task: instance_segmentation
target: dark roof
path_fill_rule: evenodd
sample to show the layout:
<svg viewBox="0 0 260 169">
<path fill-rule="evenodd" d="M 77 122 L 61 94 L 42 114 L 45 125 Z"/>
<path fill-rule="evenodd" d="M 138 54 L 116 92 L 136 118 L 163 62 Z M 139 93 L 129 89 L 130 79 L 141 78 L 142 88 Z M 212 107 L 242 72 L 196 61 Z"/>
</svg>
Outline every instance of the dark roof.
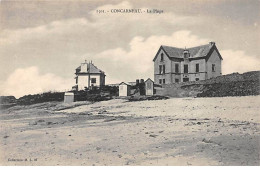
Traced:
<svg viewBox="0 0 260 169">
<path fill-rule="evenodd" d="M 105 72 L 99 69 L 92 63 L 86 63 L 84 64 L 88 64 L 89 68 L 88 68 L 87 72 L 80 72 L 81 68 L 81 66 L 77 67 L 76 69 L 76 73 L 80 73 L 78 74 L 82 73 L 85 74 L 83 73 L 97 74 L 104 74 Z"/>
<path fill-rule="evenodd" d="M 211 52 L 213 48 L 217 50 L 218 54 L 219 54 L 221 59 L 223 59 L 222 58 L 217 49 L 214 42 L 210 42 L 209 44 L 199 46 L 190 48 L 183 49 L 185 48 L 179 48 L 168 46 L 162 45 L 158 51 L 153 61 L 155 60 L 160 50 L 160 49 L 164 50 L 164 51 L 170 59 L 183 59 L 184 57 L 183 53 L 185 49 L 186 50 L 190 53 L 190 59 L 194 58 L 194 59 L 203 57 L 207 57 L 207 55 Z"/>
<path fill-rule="evenodd" d="M 164 50 L 169 56 L 170 57 L 182 58 L 184 49 L 178 48 L 167 46 L 161 45 L 163 46 L 161 46 Z"/>
<path fill-rule="evenodd" d="M 90 63 L 89 62 L 89 67 L 90 65 L 88 72 L 89 73 L 103 73 L 105 72 L 97 68 L 94 64 Z"/>
</svg>

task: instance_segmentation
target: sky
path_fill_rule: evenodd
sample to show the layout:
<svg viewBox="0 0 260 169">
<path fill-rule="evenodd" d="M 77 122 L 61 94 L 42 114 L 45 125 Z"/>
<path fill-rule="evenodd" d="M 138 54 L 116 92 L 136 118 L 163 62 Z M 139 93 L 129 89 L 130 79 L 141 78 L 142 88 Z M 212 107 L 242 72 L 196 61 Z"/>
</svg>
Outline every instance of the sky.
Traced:
<svg viewBox="0 0 260 169">
<path fill-rule="evenodd" d="M 106 73 L 106 84 L 118 83 L 124 81 L 130 82 L 140 78 L 145 79 L 149 78 L 153 79 L 153 59 L 161 45 L 165 45 L 183 48 L 201 45 L 214 41 L 223 58 L 222 69 L 222 74 L 237 72 L 241 73 L 249 71 L 260 70 L 260 49 L 259 45 L 260 33 L 260 0 L 185 0 L 148 0 L 109 0 L 80 0 L 56 0 L 52 1 L 26 0 L 7 1 L 0 0 L 0 95 L 12 95 L 18 98 L 24 95 L 40 93 L 48 91 L 61 91 L 70 90 L 75 83 L 75 69 L 85 60 L 92 61 L 95 65 Z M 97 13 L 97 10 L 111 11 L 111 9 L 153 9 L 164 10 L 161 14 L 155 13 L 151 14 L 145 13 Z"/>
</svg>

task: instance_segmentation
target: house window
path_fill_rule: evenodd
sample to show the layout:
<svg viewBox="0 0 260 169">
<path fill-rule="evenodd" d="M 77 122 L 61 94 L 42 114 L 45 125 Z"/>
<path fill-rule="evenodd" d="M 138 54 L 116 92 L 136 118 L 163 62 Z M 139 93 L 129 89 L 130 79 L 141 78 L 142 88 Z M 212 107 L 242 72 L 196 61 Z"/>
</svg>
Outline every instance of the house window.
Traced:
<svg viewBox="0 0 260 169">
<path fill-rule="evenodd" d="M 96 78 L 91 78 L 91 83 L 96 83 Z"/>
<path fill-rule="evenodd" d="M 159 65 L 159 74 L 165 74 L 165 65 Z"/>
<path fill-rule="evenodd" d="M 179 64 L 175 64 L 175 73 L 179 73 Z"/>
<path fill-rule="evenodd" d="M 159 74 L 162 74 L 162 65 L 159 65 Z"/>
<path fill-rule="evenodd" d="M 164 61 L 164 55 L 165 54 L 161 53 L 161 61 Z"/>
<path fill-rule="evenodd" d="M 179 79 L 175 79 L 175 83 L 178 83 L 179 81 Z"/>
<path fill-rule="evenodd" d="M 165 84 L 165 79 L 163 79 L 163 84 Z"/>
<path fill-rule="evenodd" d="M 199 78 L 194 79 L 197 81 L 199 81 Z"/>
<path fill-rule="evenodd" d="M 162 84 L 162 79 L 159 79 L 159 84 Z"/>
<path fill-rule="evenodd" d="M 163 74 L 165 74 L 165 65 L 163 65 Z"/>
<path fill-rule="evenodd" d="M 215 64 L 212 64 L 212 72 L 215 72 L 216 66 L 215 68 Z"/>
<path fill-rule="evenodd" d="M 188 65 L 186 63 L 184 66 L 184 73 L 188 73 Z"/>
<path fill-rule="evenodd" d="M 199 64 L 196 64 L 196 71 L 198 74 L 199 70 Z"/>
</svg>

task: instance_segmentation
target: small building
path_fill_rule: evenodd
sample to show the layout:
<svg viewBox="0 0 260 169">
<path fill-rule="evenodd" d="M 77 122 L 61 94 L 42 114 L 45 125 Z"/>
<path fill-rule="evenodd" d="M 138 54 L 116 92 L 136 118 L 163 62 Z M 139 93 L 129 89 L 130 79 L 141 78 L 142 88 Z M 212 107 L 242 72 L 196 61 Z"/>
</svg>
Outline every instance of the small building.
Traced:
<svg viewBox="0 0 260 169">
<path fill-rule="evenodd" d="M 85 62 L 80 64 L 82 65 L 77 68 L 75 73 L 76 77 L 75 76 L 76 81 L 76 85 L 71 88 L 74 90 L 85 90 L 85 88 L 89 88 L 93 86 L 100 87 L 104 86 L 105 84 L 105 72 L 104 72 L 96 67 L 92 62 L 92 61 L 88 63 L 87 62 L 86 60 Z"/>
<path fill-rule="evenodd" d="M 154 83 L 149 77 L 145 82 L 145 91 L 146 95 L 153 95 L 154 93 Z"/>
<path fill-rule="evenodd" d="M 64 103 L 70 103 L 74 102 L 74 93 L 72 92 L 65 92 L 64 97 Z"/>
<path fill-rule="evenodd" d="M 122 81 L 119 85 L 119 96 L 129 96 L 131 92 L 131 85 L 127 83 L 123 82 Z"/>
</svg>

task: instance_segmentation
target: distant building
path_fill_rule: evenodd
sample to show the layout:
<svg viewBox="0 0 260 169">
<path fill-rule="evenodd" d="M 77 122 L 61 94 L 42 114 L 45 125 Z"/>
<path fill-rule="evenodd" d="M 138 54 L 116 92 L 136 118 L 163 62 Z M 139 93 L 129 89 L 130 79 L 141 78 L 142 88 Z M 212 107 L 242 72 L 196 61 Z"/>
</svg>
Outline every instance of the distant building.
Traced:
<svg viewBox="0 0 260 169">
<path fill-rule="evenodd" d="M 131 93 L 131 85 L 127 83 L 123 82 L 119 84 L 119 96 L 129 96 Z"/>
<path fill-rule="evenodd" d="M 81 63 L 81 67 L 80 65 L 76 70 L 76 78 L 75 76 L 76 81 L 76 85 L 74 86 L 73 87 L 74 90 L 84 90 L 85 88 L 89 88 L 93 86 L 95 86 L 100 87 L 105 85 L 105 72 L 104 72 L 96 67 L 92 62 L 87 63 L 87 61 L 83 62 L 85 63 Z"/>
<path fill-rule="evenodd" d="M 220 76 L 222 73 L 222 68 L 221 64 L 223 60 L 214 42 L 210 42 L 209 44 L 204 45 L 186 49 L 178 48 L 167 46 L 161 46 L 153 60 L 154 62 L 154 84 L 169 84 L 181 82 L 191 81 L 195 81 L 209 79 L 213 77 Z"/>
</svg>

